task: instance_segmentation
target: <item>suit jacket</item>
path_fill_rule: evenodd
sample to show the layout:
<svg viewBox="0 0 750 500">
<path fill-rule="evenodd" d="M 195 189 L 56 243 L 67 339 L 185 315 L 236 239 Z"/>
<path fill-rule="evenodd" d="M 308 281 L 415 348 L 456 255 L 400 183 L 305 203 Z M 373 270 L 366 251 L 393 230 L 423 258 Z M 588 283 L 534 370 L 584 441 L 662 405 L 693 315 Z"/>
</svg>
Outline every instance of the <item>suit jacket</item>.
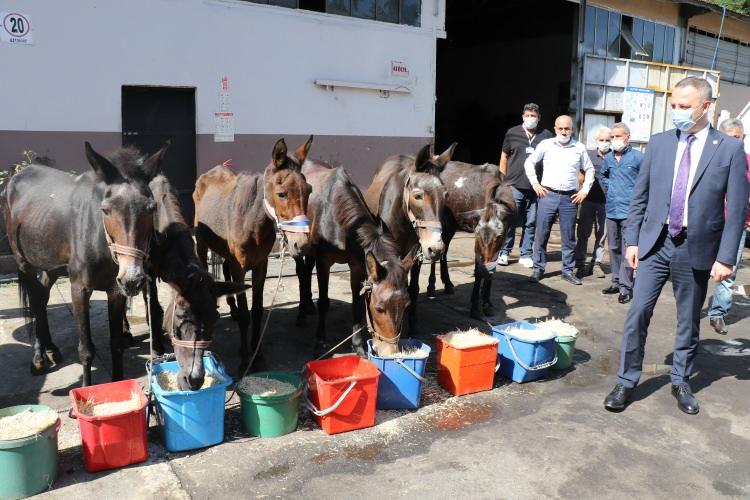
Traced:
<svg viewBox="0 0 750 500">
<path fill-rule="evenodd" d="M 730 266 L 735 264 L 739 242 L 747 210 L 750 187 L 747 178 L 748 165 L 742 142 L 710 128 L 689 192 L 687 240 L 691 266 L 697 270 L 708 270 L 716 260 Z M 624 235 L 627 246 L 638 246 L 639 259 L 645 257 L 656 245 L 667 221 L 670 205 L 676 155 L 680 132 L 676 128 L 651 137 L 638 175 L 629 209 L 628 222 Z M 724 210 L 726 198 L 726 218 Z"/>
</svg>

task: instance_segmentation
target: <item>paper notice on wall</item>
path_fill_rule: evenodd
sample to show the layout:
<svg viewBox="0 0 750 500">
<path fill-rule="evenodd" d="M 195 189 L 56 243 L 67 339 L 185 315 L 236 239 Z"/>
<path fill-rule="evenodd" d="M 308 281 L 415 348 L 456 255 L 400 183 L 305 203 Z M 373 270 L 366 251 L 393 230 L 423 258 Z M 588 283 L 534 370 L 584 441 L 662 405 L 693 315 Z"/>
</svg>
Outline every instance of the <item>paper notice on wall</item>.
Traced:
<svg viewBox="0 0 750 500">
<path fill-rule="evenodd" d="M 623 113 L 622 120 L 631 130 L 630 140 L 636 142 L 648 142 L 652 132 L 653 107 L 654 99 L 654 90 L 636 87 L 626 87 L 622 97 L 622 105 Z"/>
<path fill-rule="evenodd" d="M 234 134 L 235 130 L 234 117 L 234 112 L 214 112 L 215 125 L 214 142 L 234 142 Z"/>
<path fill-rule="evenodd" d="M 230 108 L 230 97 L 228 75 L 223 75 L 220 79 L 219 99 L 218 104 L 218 111 L 223 112 L 229 112 Z"/>
<path fill-rule="evenodd" d="M 18 12 L 0 12 L 0 22 L 2 22 L 2 26 L 0 26 L 0 40 L 6 43 L 15 44 L 22 44 L 29 45 L 33 44 L 33 37 L 31 31 L 31 22 L 29 16 Z"/>
</svg>

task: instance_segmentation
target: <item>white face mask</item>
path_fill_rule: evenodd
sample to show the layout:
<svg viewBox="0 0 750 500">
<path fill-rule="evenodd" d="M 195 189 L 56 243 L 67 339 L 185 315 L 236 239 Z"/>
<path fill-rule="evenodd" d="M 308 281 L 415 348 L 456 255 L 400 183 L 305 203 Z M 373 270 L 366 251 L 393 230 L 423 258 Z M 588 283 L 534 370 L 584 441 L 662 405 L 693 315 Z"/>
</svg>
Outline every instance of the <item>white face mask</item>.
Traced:
<svg viewBox="0 0 750 500">
<path fill-rule="evenodd" d="M 556 137 L 557 142 L 560 144 L 566 144 L 570 141 L 571 137 L 569 136 L 565 136 L 558 134 Z"/>
<path fill-rule="evenodd" d="M 532 130 L 535 129 L 538 124 L 538 118 L 536 117 L 523 117 L 523 124 L 524 128 L 528 130 Z"/>
<path fill-rule="evenodd" d="M 626 147 L 627 146 L 624 140 L 622 139 L 614 139 L 611 144 L 612 148 L 615 152 L 619 152 L 623 151 Z"/>
<path fill-rule="evenodd" d="M 601 153 L 605 153 L 609 151 L 610 147 L 610 142 L 608 141 L 597 141 L 597 147 L 598 149 Z"/>
</svg>

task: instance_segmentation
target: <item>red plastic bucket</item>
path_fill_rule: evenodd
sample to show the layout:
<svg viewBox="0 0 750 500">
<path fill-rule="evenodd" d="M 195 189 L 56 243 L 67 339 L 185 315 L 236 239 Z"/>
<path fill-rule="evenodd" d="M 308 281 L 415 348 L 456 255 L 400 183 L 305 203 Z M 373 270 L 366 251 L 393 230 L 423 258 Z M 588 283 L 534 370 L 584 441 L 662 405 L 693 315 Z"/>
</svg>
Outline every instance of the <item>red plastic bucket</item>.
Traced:
<svg viewBox="0 0 750 500">
<path fill-rule="evenodd" d="M 373 363 L 357 356 L 345 356 L 337 358 L 311 362 L 307 362 L 307 406 L 324 432 L 333 434 L 374 426 L 378 384 L 379 371 Z"/>
<path fill-rule="evenodd" d="M 146 408 L 147 400 L 138 380 L 127 380 L 73 389 L 69 393 L 73 408 L 72 413 L 78 420 L 82 441 L 85 469 L 90 472 L 122 467 L 134 463 L 145 461 L 148 456 Z M 78 401 L 86 401 L 92 398 L 97 404 L 130 400 L 134 391 L 139 395 L 141 403 L 139 409 L 106 416 L 88 416 L 78 411 Z"/>
<path fill-rule="evenodd" d="M 442 335 L 437 337 L 437 353 L 438 381 L 440 385 L 454 395 L 458 396 L 492 389 L 495 371 L 500 366 L 496 364 L 498 340 L 493 343 L 473 347 L 461 348 L 456 348 L 444 341 Z"/>
</svg>

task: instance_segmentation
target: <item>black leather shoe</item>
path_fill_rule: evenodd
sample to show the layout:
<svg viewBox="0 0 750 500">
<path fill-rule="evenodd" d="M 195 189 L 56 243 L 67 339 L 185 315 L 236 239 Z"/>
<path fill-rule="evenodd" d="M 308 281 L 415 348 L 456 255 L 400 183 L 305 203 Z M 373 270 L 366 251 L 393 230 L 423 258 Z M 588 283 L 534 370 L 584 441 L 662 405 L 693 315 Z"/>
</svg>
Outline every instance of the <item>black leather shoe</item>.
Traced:
<svg viewBox="0 0 750 500">
<path fill-rule="evenodd" d="M 619 412 L 624 410 L 629 402 L 634 390 L 627 388 L 622 384 L 618 383 L 605 399 L 604 404 L 605 409 L 614 412 Z"/>
<path fill-rule="evenodd" d="M 622 292 L 619 294 L 618 301 L 621 304 L 625 304 L 629 303 L 632 299 L 632 292 L 628 292 L 622 293 Z"/>
<path fill-rule="evenodd" d="M 681 411 L 691 415 L 697 414 L 699 411 L 699 404 L 697 400 L 694 396 L 688 384 L 680 384 L 678 385 L 672 385 L 672 395 L 677 399 L 678 407 Z"/>
<path fill-rule="evenodd" d="M 529 279 L 533 282 L 540 282 L 543 276 L 543 272 L 541 270 L 535 269 L 534 270 Z"/>
<path fill-rule="evenodd" d="M 607 288 L 602 290 L 601 293 L 607 295 L 609 295 L 619 293 L 619 287 L 617 287 L 613 285 L 612 285 Z"/>
<path fill-rule="evenodd" d="M 710 319 L 710 324 L 716 333 L 723 335 L 726 335 L 728 332 L 725 322 L 722 318 L 716 318 L 714 319 Z"/>
<path fill-rule="evenodd" d="M 582 285 L 582 281 L 575 276 L 570 272 L 566 273 L 562 273 L 562 279 L 574 285 Z"/>
</svg>

